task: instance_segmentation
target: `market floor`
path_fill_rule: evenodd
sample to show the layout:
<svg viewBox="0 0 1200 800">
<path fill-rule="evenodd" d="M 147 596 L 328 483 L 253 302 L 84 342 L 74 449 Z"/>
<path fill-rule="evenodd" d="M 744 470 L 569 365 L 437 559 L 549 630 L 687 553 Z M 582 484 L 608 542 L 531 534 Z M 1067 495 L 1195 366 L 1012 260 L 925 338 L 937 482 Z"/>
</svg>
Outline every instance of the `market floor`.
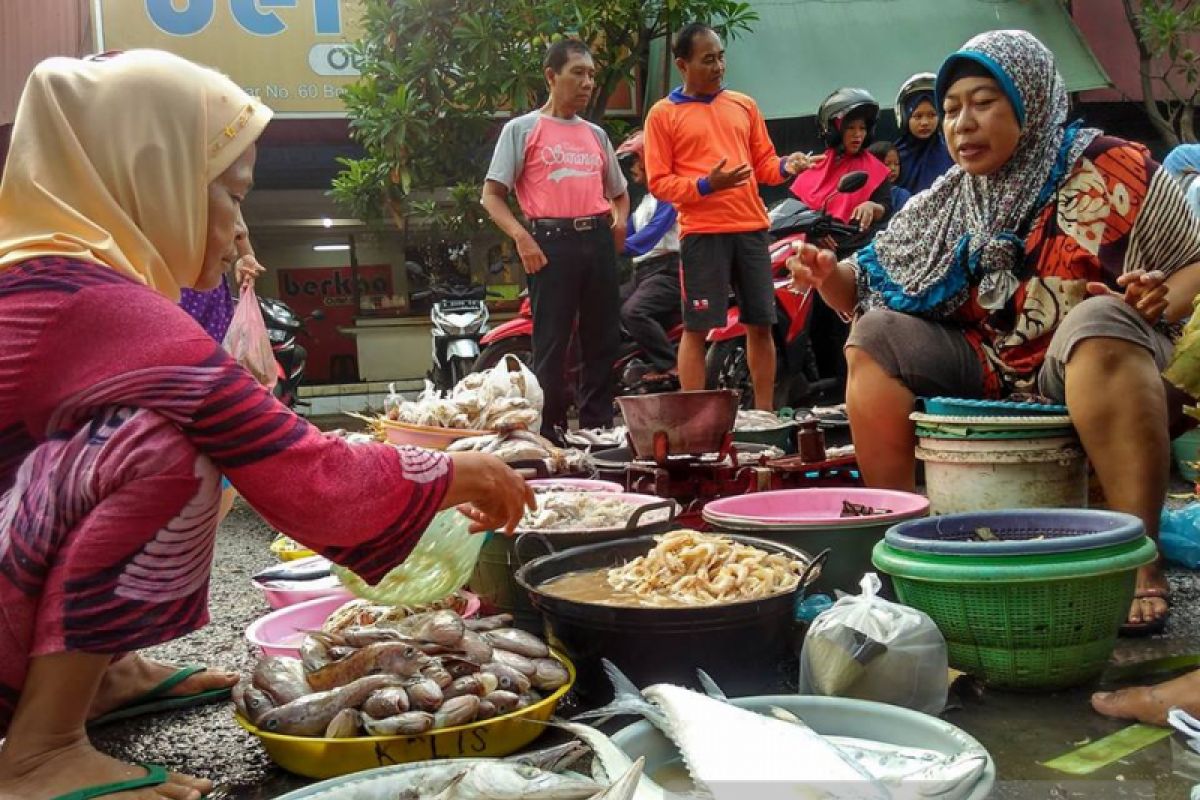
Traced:
<svg viewBox="0 0 1200 800">
<path fill-rule="evenodd" d="M 1053 695 L 1019 695 L 987 691 L 978 696 L 954 697 L 945 718 L 976 736 L 997 761 L 1001 783 L 995 798 L 1186 798 L 1191 785 L 1200 782 L 1200 757 L 1169 738 L 1093 774 L 1083 784 L 1038 764 L 1120 730 L 1125 724 L 1098 717 L 1087 706 L 1088 689 Z M 164 763 L 180 771 L 207 776 L 220 784 L 213 800 L 266 800 L 307 783 L 272 766 L 257 741 L 234 723 L 230 704 L 221 705 L 117 724 L 96 733 L 98 747 L 125 759 Z M 178 663 L 199 663 L 248 672 L 255 657 L 242 635 L 247 625 L 269 609 L 248 576 L 275 561 L 267 548 L 274 534 L 256 514 L 240 500 L 222 527 L 218 540 L 210 602 L 212 621 L 203 631 L 154 649 L 151 655 Z M 1165 636 L 1136 641 L 1123 640 L 1114 660 L 1121 663 L 1200 651 L 1200 576 L 1187 571 L 1171 572 L 1174 611 Z"/>
</svg>

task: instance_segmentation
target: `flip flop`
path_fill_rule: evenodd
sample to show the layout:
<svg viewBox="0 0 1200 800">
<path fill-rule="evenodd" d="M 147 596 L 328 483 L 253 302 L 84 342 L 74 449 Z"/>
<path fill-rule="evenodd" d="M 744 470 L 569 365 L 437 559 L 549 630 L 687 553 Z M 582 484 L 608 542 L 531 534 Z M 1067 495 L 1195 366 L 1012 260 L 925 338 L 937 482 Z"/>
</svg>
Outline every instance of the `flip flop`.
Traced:
<svg viewBox="0 0 1200 800">
<path fill-rule="evenodd" d="M 167 711 L 196 707 L 222 701 L 231 698 L 232 687 L 213 689 L 186 695 L 174 696 L 166 696 L 168 692 L 195 674 L 205 671 L 205 666 L 188 666 L 178 669 L 175 673 L 141 696 L 87 723 L 88 727 L 98 727 L 117 721 Z"/>
<path fill-rule="evenodd" d="M 145 788 L 163 785 L 169 781 L 168 771 L 162 766 L 137 762 L 134 764 L 147 770 L 147 775 L 122 781 L 88 787 L 58 796 L 52 800 L 90 800 L 108 795 Z"/>
<path fill-rule="evenodd" d="M 1168 612 L 1154 621 L 1135 623 L 1126 622 L 1121 625 L 1119 632 L 1121 636 L 1131 637 L 1146 636 L 1161 633 L 1165 628 L 1170 611 L 1169 606 L 1169 590 L 1158 588 L 1145 588 L 1135 590 L 1134 599 L 1160 598 L 1167 602 Z"/>
</svg>

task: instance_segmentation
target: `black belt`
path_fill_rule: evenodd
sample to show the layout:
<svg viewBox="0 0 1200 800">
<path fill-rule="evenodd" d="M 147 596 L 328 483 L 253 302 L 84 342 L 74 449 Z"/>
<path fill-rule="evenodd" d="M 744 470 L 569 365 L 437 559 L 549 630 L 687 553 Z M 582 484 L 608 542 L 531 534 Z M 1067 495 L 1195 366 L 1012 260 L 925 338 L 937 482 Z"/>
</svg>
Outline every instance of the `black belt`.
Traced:
<svg viewBox="0 0 1200 800">
<path fill-rule="evenodd" d="M 679 253 L 675 252 L 669 252 L 639 261 L 635 265 L 636 269 L 640 270 L 648 268 L 672 265 L 678 262 L 680 257 Z"/>
<path fill-rule="evenodd" d="M 532 220 L 531 224 L 534 229 L 560 233 L 564 232 L 583 233 L 611 227 L 611 217 L 606 214 L 573 218 L 542 218 Z"/>
</svg>

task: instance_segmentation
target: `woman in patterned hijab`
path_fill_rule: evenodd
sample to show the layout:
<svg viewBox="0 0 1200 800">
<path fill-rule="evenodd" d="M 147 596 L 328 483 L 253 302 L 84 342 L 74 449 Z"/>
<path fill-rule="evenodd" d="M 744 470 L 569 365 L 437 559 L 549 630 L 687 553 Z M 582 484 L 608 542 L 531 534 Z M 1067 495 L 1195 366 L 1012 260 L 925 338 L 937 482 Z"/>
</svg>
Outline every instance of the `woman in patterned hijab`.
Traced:
<svg viewBox="0 0 1200 800">
<path fill-rule="evenodd" d="M 956 164 L 934 187 L 914 197 L 870 246 L 838 265 L 832 255 L 807 246 L 790 263 L 796 283 L 817 287 L 830 306 L 857 317 L 847 344 L 847 405 L 863 475 L 872 486 L 915 489 L 914 429 L 909 417 L 919 396 L 997 398 L 1035 392 L 1067 407 L 1112 508 L 1138 515 L 1154 537 L 1168 477 L 1168 404 L 1161 374 L 1172 354 L 1176 323 L 1188 313 L 1200 282 L 1200 223 L 1189 211 L 1179 185 L 1141 147 L 1068 122 L 1068 94 L 1050 51 L 1027 31 L 994 31 L 974 38 L 946 60 L 937 77 L 936 94 L 946 139 Z M 1157 565 L 1141 570 L 1128 630 L 1161 629 L 1167 614 L 1167 584 Z"/>
</svg>

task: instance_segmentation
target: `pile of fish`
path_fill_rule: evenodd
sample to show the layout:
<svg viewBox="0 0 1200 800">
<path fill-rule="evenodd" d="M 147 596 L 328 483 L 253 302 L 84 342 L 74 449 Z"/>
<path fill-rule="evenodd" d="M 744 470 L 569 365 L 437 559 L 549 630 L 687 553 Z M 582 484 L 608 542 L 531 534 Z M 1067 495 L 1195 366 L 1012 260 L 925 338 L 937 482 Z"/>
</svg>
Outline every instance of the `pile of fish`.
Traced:
<svg viewBox="0 0 1200 800">
<path fill-rule="evenodd" d="M 542 493 L 537 496 L 537 508 L 526 513 L 519 527 L 523 530 L 589 530 L 625 527 L 630 518 L 639 506 L 608 493 L 598 492 L 566 491 L 555 493 Z"/>
<path fill-rule="evenodd" d="M 617 426 L 610 429 L 601 428 L 581 429 L 564 432 L 563 438 L 567 443 L 584 449 L 601 450 L 620 447 L 627 445 L 628 429 L 624 426 Z"/>
<path fill-rule="evenodd" d="M 467 598 L 460 593 L 454 593 L 440 601 L 413 606 L 397 605 L 379 605 L 364 599 L 351 600 L 331 613 L 322 626 L 322 632 L 329 634 L 340 634 L 350 629 L 378 625 L 386 625 L 398 623 L 409 617 L 440 610 L 452 610 L 460 613 L 467 605 Z"/>
<path fill-rule="evenodd" d="M 259 661 L 249 682 L 244 680 L 234 689 L 234 700 L 240 713 L 260 730 L 280 734 L 333 738 L 368 736 L 414 735 L 491 718 L 525 708 L 568 683 L 569 671 L 537 636 L 509 627 L 513 618 L 506 615 L 466 621 L 455 611 L 443 610 L 406 617 L 398 621 L 381 620 L 370 626 L 348 627 L 337 633 L 314 632 L 305 637 L 300 658 L 268 657 Z"/>
<path fill-rule="evenodd" d="M 405 400 L 392 390 L 388 399 L 386 417 L 391 420 L 410 424 L 458 429 L 495 431 L 540 427 L 543 393 L 532 372 L 514 357 L 509 356 L 493 369 L 467 375 L 444 398 L 430 382 L 416 401 Z"/>
<path fill-rule="evenodd" d="M 719 799 L 785 797 L 874 800 L 905 797 L 962 800 L 983 787 L 991 760 L 988 753 L 960 733 L 961 751 L 952 754 L 848 737 L 822 736 L 784 708 L 772 707 L 772 717 L 733 705 L 709 676 L 698 670 L 706 694 L 669 684 L 659 684 L 640 690 L 609 661 L 603 662 L 616 691 L 612 704 L 584 714 L 577 718 L 604 718 L 624 714 L 640 714 L 675 743 L 694 785 L 695 795 Z M 564 727 L 587 743 L 595 753 L 593 772 L 598 779 L 626 774 L 632 765 L 630 758 L 597 730 L 577 723 L 564 723 Z M 639 778 L 632 800 L 664 800 L 672 795 L 644 775 Z"/>
<path fill-rule="evenodd" d="M 778 429 L 793 424 L 790 420 L 781 419 L 774 413 L 769 411 L 740 409 L 737 413 L 736 421 L 734 427 L 734 431 L 761 431 Z"/>
<path fill-rule="evenodd" d="M 805 565 L 778 553 L 772 553 L 720 536 L 689 530 L 679 530 L 653 537 L 657 543 L 649 552 L 607 572 L 607 582 L 614 590 L 631 594 L 644 603 L 669 602 L 690 605 L 712 605 L 764 598 L 796 589 Z"/>
<path fill-rule="evenodd" d="M 530 430 L 512 430 L 501 433 L 467 437 L 447 446 L 447 452 L 480 452 L 492 454 L 509 464 L 538 461 L 545 463 L 549 474 L 555 475 L 580 473 L 589 474 L 593 471 L 592 459 L 584 450 L 558 448 L 549 440 Z"/>
</svg>

